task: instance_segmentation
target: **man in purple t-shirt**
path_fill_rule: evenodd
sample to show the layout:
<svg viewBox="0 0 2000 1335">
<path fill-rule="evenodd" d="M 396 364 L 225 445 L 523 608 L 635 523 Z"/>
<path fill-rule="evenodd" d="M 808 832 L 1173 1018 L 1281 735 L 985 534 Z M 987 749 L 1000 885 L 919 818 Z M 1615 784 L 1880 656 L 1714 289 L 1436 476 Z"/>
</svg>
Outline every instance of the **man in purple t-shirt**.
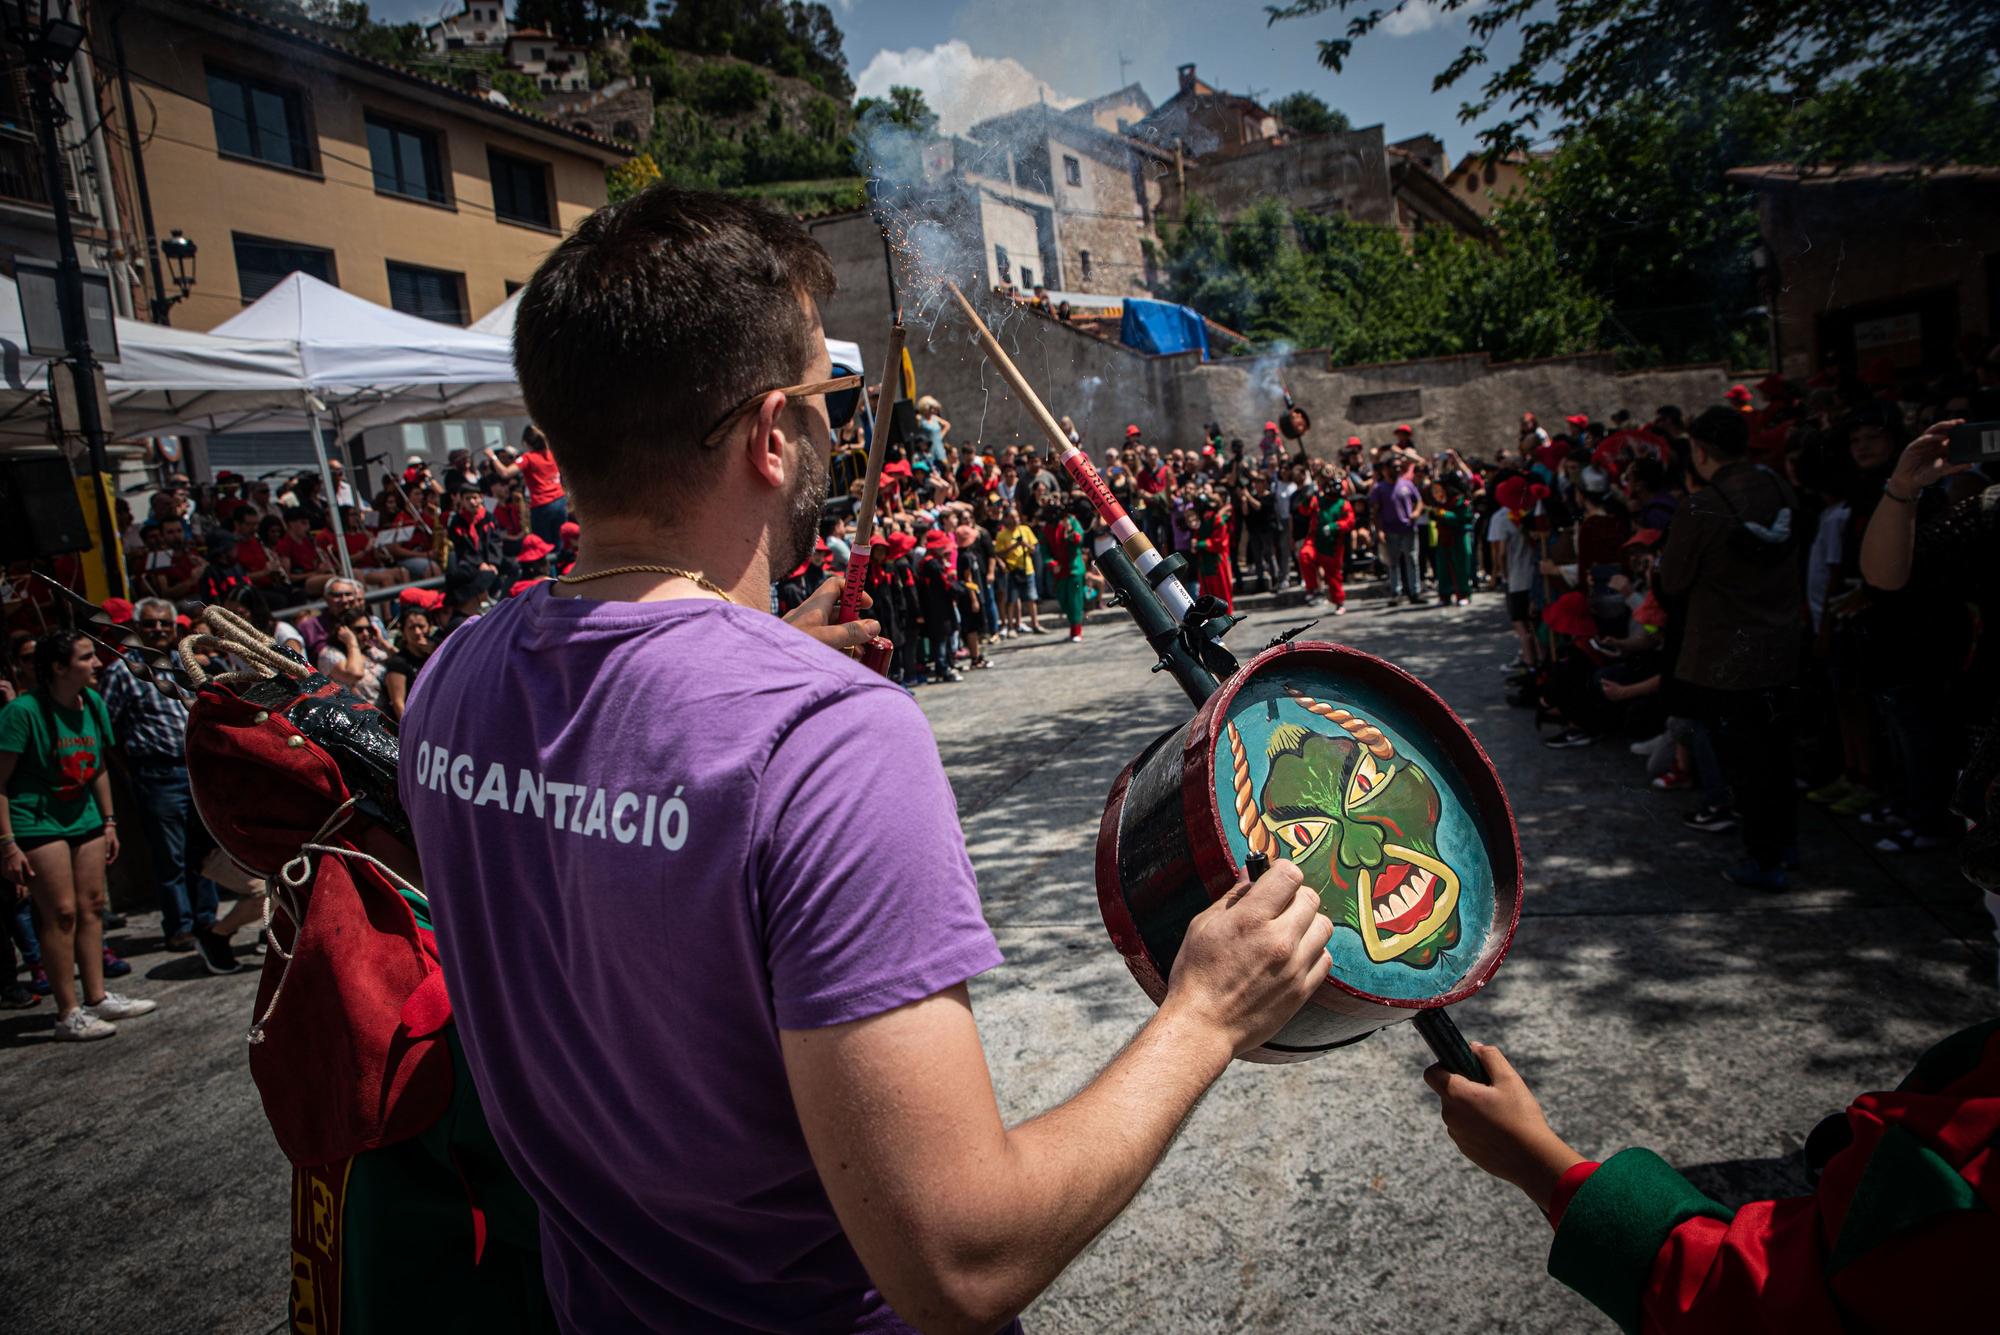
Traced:
<svg viewBox="0 0 2000 1335">
<path fill-rule="evenodd" d="M 1420 501 L 1419 492 L 1412 477 L 1413 463 L 1401 454 L 1391 454 L 1378 461 L 1378 474 L 1386 470 L 1386 474 L 1372 486 L 1370 493 L 1377 525 L 1382 535 L 1389 569 L 1390 598 L 1405 597 L 1414 605 L 1422 602 L 1418 567 L 1415 519 Z"/>
<path fill-rule="evenodd" d="M 465 1052 L 501 1152 L 539 1206 L 549 1296 L 565 1331 L 842 1331 L 1005 1327 L 1130 1201 L 1201 1094 L 1233 1058 L 1276 1032 L 1323 979 L 1329 924 L 1286 861 L 1194 919 L 1159 1012 L 1088 1088 L 1057 1109 L 1011 1130 L 1002 1123 L 967 997 L 966 979 L 1000 963 L 928 724 L 905 693 L 829 646 L 868 632 L 821 626 L 837 580 L 808 602 L 805 632 L 766 613 L 771 581 L 811 551 L 836 428 L 852 411 L 854 384 L 831 378 L 816 303 L 832 289 L 831 262 L 798 224 L 742 200 L 659 187 L 591 215 L 557 247 L 525 290 L 514 334 L 519 381 L 584 520 L 573 572 L 458 628 L 427 661 L 402 723 L 402 779 Z"/>
</svg>

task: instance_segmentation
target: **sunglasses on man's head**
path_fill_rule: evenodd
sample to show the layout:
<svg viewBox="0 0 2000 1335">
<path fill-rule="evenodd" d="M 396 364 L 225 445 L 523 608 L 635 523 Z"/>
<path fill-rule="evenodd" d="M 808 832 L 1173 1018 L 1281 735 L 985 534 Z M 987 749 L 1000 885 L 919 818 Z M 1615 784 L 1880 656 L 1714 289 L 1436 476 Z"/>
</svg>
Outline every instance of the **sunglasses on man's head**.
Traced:
<svg viewBox="0 0 2000 1335">
<path fill-rule="evenodd" d="M 705 445 L 728 422 L 760 402 L 770 393 L 780 393 L 794 399 L 823 395 L 829 424 L 836 431 L 852 421 L 859 403 L 864 376 L 844 365 L 836 363 L 831 366 L 829 379 L 799 385 L 761 391 L 738 404 L 715 421 L 699 438 Z"/>
</svg>

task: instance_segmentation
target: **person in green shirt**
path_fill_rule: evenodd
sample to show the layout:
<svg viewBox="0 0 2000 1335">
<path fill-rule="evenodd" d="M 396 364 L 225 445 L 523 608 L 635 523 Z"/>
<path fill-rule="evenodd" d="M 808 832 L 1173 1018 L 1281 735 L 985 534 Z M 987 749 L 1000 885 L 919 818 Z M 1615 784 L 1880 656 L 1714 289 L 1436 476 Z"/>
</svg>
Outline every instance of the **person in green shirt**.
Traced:
<svg viewBox="0 0 2000 1335">
<path fill-rule="evenodd" d="M 106 763 L 114 738 L 105 705 L 95 690 L 99 663 L 93 642 L 78 632 L 60 629 L 40 638 L 35 654 L 36 686 L 0 708 L 0 872 L 17 897 L 33 897 L 44 963 L 56 1002 L 55 1038 L 74 1042 L 108 1038 L 117 1032 L 111 1022 L 150 1013 L 158 1003 L 108 993 L 104 986 L 101 912 L 106 896 L 106 868 L 118 855 L 117 829 Z M 76 975 L 81 973 L 83 996 L 79 1003 Z"/>
</svg>

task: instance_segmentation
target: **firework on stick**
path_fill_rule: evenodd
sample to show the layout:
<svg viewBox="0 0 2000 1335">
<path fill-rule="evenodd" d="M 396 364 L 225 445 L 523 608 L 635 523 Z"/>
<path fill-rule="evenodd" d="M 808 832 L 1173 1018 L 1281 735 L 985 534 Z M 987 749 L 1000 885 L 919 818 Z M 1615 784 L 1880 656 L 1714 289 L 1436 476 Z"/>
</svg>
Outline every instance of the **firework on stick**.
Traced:
<svg viewBox="0 0 2000 1335">
<path fill-rule="evenodd" d="M 1152 583 L 1152 573 L 1164 559 L 1111 493 L 1109 487 L 1088 457 L 1059 425 L 957 285 L 947 280 L 945 286 L 972 324 L 978 342 L 1046 436 L 1068 474 L 1086 496 L 1123 551 L 1149 583 L 1176 621 L 1185 620 L 1193 608 L 1193 600 L 1179 579 L 1167 578 Z"/>
</svg>

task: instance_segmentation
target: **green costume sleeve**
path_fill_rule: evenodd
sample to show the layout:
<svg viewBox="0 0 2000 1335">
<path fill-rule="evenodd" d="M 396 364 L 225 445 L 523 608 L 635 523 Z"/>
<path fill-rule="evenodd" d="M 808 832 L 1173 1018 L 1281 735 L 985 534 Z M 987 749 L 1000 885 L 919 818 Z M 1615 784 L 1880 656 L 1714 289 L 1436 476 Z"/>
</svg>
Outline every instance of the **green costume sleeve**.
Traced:
<svg viewBox="0 0 2000 1335">
<path fill-rule="evenodd" d="M 1641 1329 L 1642 1302 L 1656 1256 L 1674 1229 L 1690 1218 L 1705 1215 L 1727 1222 L 1734 1213 L 1704 1195 L 1655 1153 L 1636 1148 L 1621 1151 L 1604 1162 L 1580 1186 L 1564 1212 L 1547 1262 L 1548 1273 L 1589 1301 L 1633 1335 Z"/>
</svg>

